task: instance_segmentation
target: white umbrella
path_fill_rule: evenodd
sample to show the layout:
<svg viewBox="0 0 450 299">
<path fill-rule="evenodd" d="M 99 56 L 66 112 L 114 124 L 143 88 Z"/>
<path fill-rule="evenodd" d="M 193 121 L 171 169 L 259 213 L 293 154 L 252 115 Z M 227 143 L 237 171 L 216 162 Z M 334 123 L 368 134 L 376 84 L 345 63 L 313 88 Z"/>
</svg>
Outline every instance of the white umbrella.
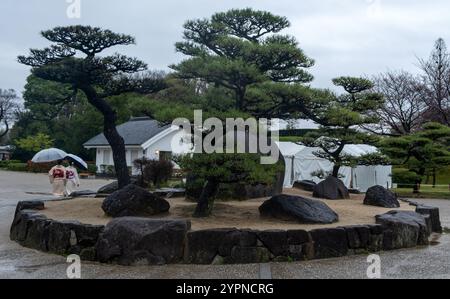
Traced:
<svg viewBox="0 0 450 299">
<path fill-rule="evenodd" d="M 47 163 L 56 161 L 60 160 L 64 160 L 67 155 L 67 153 L 62 150 L 55 148 L 49 148 L 51 149 L 46 149 L 39 152 L 33 157 L 32 162 L 35 163 Z"/>
<path fill-rule="evenodd" d="M 71 154 L 67 154 L 65 158 L 63 159 L 69 160 L 73 162 L 80 168 L 84 168 L 86 171 L 88 168 L 88 164 L 81 158 L 75 155 Z"/>
</svg>

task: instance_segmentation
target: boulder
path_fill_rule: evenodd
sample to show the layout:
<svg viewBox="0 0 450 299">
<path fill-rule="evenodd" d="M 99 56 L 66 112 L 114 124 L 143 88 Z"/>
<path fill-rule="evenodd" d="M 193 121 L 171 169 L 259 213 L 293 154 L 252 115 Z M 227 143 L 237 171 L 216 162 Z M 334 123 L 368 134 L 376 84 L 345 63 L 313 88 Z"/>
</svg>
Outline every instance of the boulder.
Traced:
<svg viewBox="0 0 450 299">
<path fill-rule="evenodd" d="M 313 191 L 313 197 L 334 200 L 345 199 L 349 199 L 350 197 L 349 191 L 342 181 L 334 177 L 330 176 L 325 180 L 316 185 Z"/>
<path fill-rule="evenodd" d="M 115 181 L 102 187 L 97 191 L 97 194 L 104 195 L 108 195 L 113 193 L 119 190 L 119 188 L 118 181 Z M 131 180 L 131 184 L 135 185 L 138 183 L 137 179 L 133 178 Z"/>
<path fill-rule="evenodd" d="M 385 214 L 376 216 L 376 223 L 381 224 L 384 230 L 383 247 L 384 250 L 389 250 L 414 247 L 418 245 L 428 245 L 429 231 L 426 220 L 423 216 L 415 212 L 409 211 L 391 211 Z"/>
<path fill-rule="evenodd" d="M 137 216 L 149 216 L 156 215 L 168 212 L 170 208 L 170 204 L 164 199 L 157 196 L 138 186 L 131 184 L 120 190 L 115 192 L 107 197 L 102 204 L 103 211 L 108 215 L 114 217 Z"/>
<path fill-rule="evenodd" d="M 299 189 L 311 192 L 313 192 L 315 187 L 317 184 L 313 181 L 308 180 L 304 180 L 302 181 L 296 181 L 293 185 L 293 187 Z"/>
<path fill-rule="evenodd" d="M 327 228 L 323 229 L 317 229 L 310 232 L 311 234 L 314 245 L 315 258 L 318 259 L 338 257 L 346 256 L 349 250 L 346 230 L 343 228 Z"/>
<path fill-rule="evenodd" d="M 381 186 L 374 186 L 368 189 L 364 201 L 364 205 L 367 205 L 388 208 L 399 208 L 400 204 L 395 193 L 392 192 Z"/>
<path fill-rule="evenodd" d="M 337 222 L 339 219 L 337 214 L 323 202 L 296 196 L 284 195 L 278 195 L 263 203 L 259 209 L 261 215 L 265 217 L 270 217 L 288 221 L 295 221 L 304 224 L 329 224 Z"/>
<path fill-rule="evenodd" d="M 143 264 L 147 265 L 177 263 L 183 260 L 183 250 L 187 231 L 190 230 L 190 222 L 183 220 L 156 220 L 144 218 L 128 217 L 124 217 L 115 219 L 108 223 L 104 231 L 100 236 L 96 246 L 97 256 L 100 262 L 116 262 L 122 265 L 138 265 Z"/>
<path fill-rule="evenodd" d="M 117 181 L 115 181 L 102 187 L 96 192 L 99 194 L 104 194 L 106 195 L 111 194 L 119 190 L 119 186 Z"/>
<path fill-rule="evenodd" d="M 431 223 L 431 228 L 432 232 L 438 233 L 442 233 L 443 230 L 442 227 L 440 219 L 440 215 L 439 208 L 435 207 L 431 207 L 422 205 L 418 205 L 416 209 L 416 212 L 423 215 L 427 215 L 430 217 Z"/>
</svg>

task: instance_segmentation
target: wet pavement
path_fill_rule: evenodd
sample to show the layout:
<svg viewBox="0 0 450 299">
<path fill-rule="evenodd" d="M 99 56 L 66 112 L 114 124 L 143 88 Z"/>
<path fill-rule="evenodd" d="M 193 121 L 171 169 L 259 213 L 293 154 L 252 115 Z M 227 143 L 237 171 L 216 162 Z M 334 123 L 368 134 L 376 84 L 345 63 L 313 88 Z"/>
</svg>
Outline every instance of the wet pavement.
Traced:
<svg viewBox="0 0 450 299">
<path fill-rule="evenodd" d="M 156 266 L 152 267 L 124 267 L 113 265 L 106 265 L 95 263 L 83 263 L 81 268 L 82 278 L 176 278 L 199 279 L 210 278 L 214 279 L 281 278 L 304 278 L 308 279 L 321 278 L 367 278 L 367 256 L 360 255 L 336 259 L 313 261 L 297 263 L 276 263 L 260 265 L 235 265 L 213 266 L 181 265 Z M 44 278 L 65 279 L 68 265 L 64 257 L 44 253 L 22 247 L 9 240 L 9 229 L 17 202 L 22 200 L 45 199 L 49 200 L 54 198 L 46 194 L 50 191 L 47 176 L 38 174 L 30 174 L 0 171 L 0 279 L 11 278 Z M 450 235 L 442 235 L 434 246 L 380 253 L 382 278 L 450 278 Z M 450 200 L 416 200 L 430 205 L 440 207 L 443 226 L 450 227 Z M 88 189 L 95 190 L 108 182 L 101 180 L 82 180 L 82 189 Z"/>
</svg>

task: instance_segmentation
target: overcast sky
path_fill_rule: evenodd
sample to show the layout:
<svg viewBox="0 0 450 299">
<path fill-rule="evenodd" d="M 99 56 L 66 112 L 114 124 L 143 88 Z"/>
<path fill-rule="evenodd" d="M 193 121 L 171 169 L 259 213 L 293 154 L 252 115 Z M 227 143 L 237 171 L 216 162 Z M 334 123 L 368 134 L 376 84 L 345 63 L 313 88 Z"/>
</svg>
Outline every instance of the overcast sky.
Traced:
<svg viewBox="0 0 450 299">
<path fill-rule="evenodd" d="M 0 0 L 0 89 L 13 88 L 21 92 L 30 69 L 16 62 L 17 55 L 27 53 L 29 47 L 41 47 L 48 44 L 39 35 L 39 31 L 62 25 L 85 24 L 104 27 L 118 32 L 130 34 L 136 37 L 137 45 L 117 49 L 122 53 L 140 58 L 149 64 L 150 68 L 167 70 L 167 65 L 180 61 L 183 57 L 175 52 L 174 43 L 181 40 L 183 23 L 189 19 L 208 17 L 214 13 L 232 8 L 252 7 L 288 17 L 293 25 L 285 32 L 296 36 L 301 46 L 308 55 L 316 60 L 316 66 L 310 71 L 316 76 L 312 85 L 318 87 L 331 87 L 330 80 L 336 76 L 345 75 L 359 76 L 376 74 L 384 71 L 401 69 L 416 72 L 416 57 L 428 57 L 434 42 L 438 37 L 442 37 L 450 44 L 450 1 L 446 0 L 281 0 L 81 0 L 81 19 L 69 19 L 66 12 L 69 0 Z"/>
</svg>

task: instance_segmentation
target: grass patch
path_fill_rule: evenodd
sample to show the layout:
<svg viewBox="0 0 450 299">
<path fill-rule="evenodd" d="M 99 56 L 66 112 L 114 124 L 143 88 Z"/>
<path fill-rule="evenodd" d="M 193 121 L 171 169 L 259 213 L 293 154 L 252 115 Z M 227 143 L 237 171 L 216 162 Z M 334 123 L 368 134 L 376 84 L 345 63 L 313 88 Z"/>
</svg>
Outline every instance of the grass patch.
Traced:
<svg viewBox="0 0 450 299">
<path fill-rule="evenodd" d="M 425 185 L 427 186 L 422 185 L 420 194 L 413 194 L 413 192 L 412 188 L 402 188 L 394 189 L 393 191 L 397 193 L 400 197 L 415 198 L 420 198 L 441 199 L 450 199 L 450 191 L 448 186 L 441 185 L 437 186 L 434 188 L 429 185 Z"/>
<path fill-rule="evenodd" d="M 400 197 L 417 198 L 443 199 L 450 199 L 450 191 L 449 187 L 450 181 L 450 166 L 445 168 L 441 169 L 437 172 L 436 181 L 437 186 L 433 188 L 432 183 L 432 178 L 431 176 L 423 178 L 423 183 L 421 187 L 421 194 L 413 194 L 412 186 L 409 188 L 399 188 L 394 190 Z M 401 167 L 395 166 L 394 169 L 397 169 Z"/>
</svg>

